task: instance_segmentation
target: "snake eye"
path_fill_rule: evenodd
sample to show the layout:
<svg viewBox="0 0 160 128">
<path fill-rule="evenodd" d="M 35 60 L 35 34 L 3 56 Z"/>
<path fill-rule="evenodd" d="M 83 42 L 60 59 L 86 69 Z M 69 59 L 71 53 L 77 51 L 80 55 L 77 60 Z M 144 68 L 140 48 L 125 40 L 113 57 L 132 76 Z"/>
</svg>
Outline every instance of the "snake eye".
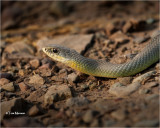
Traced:
<svg viewBox="0 0 160 128">
<path fill-rule="evenodd" d="M 54 48 L 52 49 L 53 53 L 58 53 L 58 50 Z"/>
</svg>

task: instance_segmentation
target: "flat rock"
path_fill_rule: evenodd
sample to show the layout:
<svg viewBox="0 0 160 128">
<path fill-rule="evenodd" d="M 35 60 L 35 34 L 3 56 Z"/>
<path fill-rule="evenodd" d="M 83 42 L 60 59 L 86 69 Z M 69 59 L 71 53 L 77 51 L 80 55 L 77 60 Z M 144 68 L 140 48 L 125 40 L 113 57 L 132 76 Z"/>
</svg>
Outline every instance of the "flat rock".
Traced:
<svg viewBox="0 0 160 128">
<path fill-rule="evenodd" d="M 5 78 L 1 78 L 0 81 L 0 85 L 2 86 L 9 83 L 10 81 L 9 80 Z"/>
<path fill-rule="evenodd" d="M 7 91 L 14 92 L 15 90 L 13 83 L 14 82 L 9 82 L 11 83 L 6 84 L 0 87 L 3 89 Z"/>
<path fill-rule="evenodd" d="M 22 82 L 18 84 L 20 88 L 21 91 L 24 92 L 29 89 L 29 86 Z"/>
<path fill-rule="evenodd" d="M 40 63 L 38 59 L 32 59 L 34 60 L 30 60 L 30 62 L 28 63 L 30 63 L 32 67 L 37 68 L 39 67 Z"/>
<path fill-rule="evenodd" d="M 67 78 L 69 82 L 77 83 L 75 82 L 77 82 L 79 78 L 77 74 L 76 73 L 73 73 L 69 74 Z"/>
<path fill-rule="evenodd" d="M 74 49 L 78 52 L 80 53 L 84 53 L 82 52 L 85 51 L 88 46 L 90 45 L 91 41 L 92 40 L 94 35 L 92 34 L 88 35 L 73 35 L 61 36 L 54 39 L 44 38 L 37 41 L 37 46 L 39 51 L 40 50 L 45 46 L 51 45 L 54 44 L 58 44 L 69 48 Z"/>
<path fill-rule="evenodd" d="M 26 101 L 21 98 L 16 98 L 14 99 L 13 99 L 9 101 L 5 101 L 1 103 L 1 109 L 4 111 L 1 111 L 1 120 L 6 116 L 12 116 L 10 115 L 5 113 L 8 112 L 6 113 L 11 112 L 23 112 L 24 114 L 26 107 Z"/>
<path fill-rule="evenodd" d="M 73 97 L 75 98 L 71 98 L 66 101 L 66 105 L 70 107 L 74 106 L 78 107 L 81 106 L 88 105 L 90 101 L 86 98 L 84 97 Z"/>
<path fill-rule="evenodd" d="M 45 83 L 45 81 L 42 77 L 37 74 L 34 75 L 28 78 L 30 79 L 29 82 L 29 83 L 34 84 L 40 84 L 41 85 Z"/>
<path fill-rule="evenodd" d="M 126 118 L 126 114 L 125 110 L 115 110 L 117 111 L 113 111 L 111 114 L 111 116 L 118 120 L 122 120 L 121 121 L 125 119 Z"/>
<path fill-rule="evenodd" d="M 125 86 L 122 84 L 118 82 L 116 83 L 110 87 L 109 92 L 109 93 L 114 95 L 118 97 L 124 97 L 129 95 L 137 90 L 141 85 L 139 82 L 136 82 L 131 84 L 127 86 Z"/>
<path fill-rule="evenodd" d="M 33 53 L 34 55 L 34 49 L 29 45 L 24 42 L 26 41 L 19 41 L 21 42 L 16 42 L 11 44 L 7 46 L 6 47 L 4 51 L 8 53 L 8 59 L 14 59 L 29 58 L 34 58 Z"/>
<path fill-rule="evenodd" d="M 72 93 L 71 90 L 67 85 L 63 84 L 64 85 L 54 85 L 49 88 L 48 89 L 48 90 L 44 97 L 44 103 L 45 105 L 49 104 L 53 104 L 55 102 L 66 99 L 67 98 L 72 97 Z"/>
<path fill-rule="evenodd" d="M 94 117 L 96 117 L 94 116 L 98 114 L 98 112 L 97 111 L 89 110 L 84 114 L 83 119 L 83 121 L 87 123 L 88 123 L 92 122 Z"/>
<path fill-rule="evenodd" d="M 28 113 L 29 116 L 33 116 L 37 115 L 40 111 L 37 105 L 32 106 L 29 110 Z"/>
</svg>

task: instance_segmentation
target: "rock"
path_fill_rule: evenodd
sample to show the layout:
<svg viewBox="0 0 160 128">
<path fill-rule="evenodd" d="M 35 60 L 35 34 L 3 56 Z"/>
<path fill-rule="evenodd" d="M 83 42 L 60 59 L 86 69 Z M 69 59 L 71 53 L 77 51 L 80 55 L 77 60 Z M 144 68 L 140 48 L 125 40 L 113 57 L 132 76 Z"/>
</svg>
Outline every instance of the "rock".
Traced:
<svg viewBox="0 0 160 128">
<path fill-rule="evenodd" d="M 9 57 L 6 59 L 17 59 L 30 58 L 34 58 L 33 53 L 34 55 L 34 52 L 33 47 L 32 47 L 29 45 L 24 42 L 26 41 L 19 41 L 21 42 L 16 42 L 11 44 L 7 46 L 6 47 L 4 51 L 8 53 L 7 57 Z"/>
<path fill-rule="evenodd" d="M 95 83 L 93 83 L 89 85 L 89 89 L 92 90 L 96 88 L 97 86 L 97 84 Z"/>
<path fill-rule="evenodd" d="M 64 84 L 65 85 L 54 85 L 49 88 L 48 89 L 48 90 L 44 97 L 44 103 L 45 105 L 50 104 L 50 105 L 57 101 L 63 100 L 67 98 L 72 97 L 72 93 L 71 90 L 68 86 Z"/>
<path fill-rule="evenodd" d="M 11 73 L 4 73 L 0 72 L 0 78 L 5 78 L 11 80 L 13 77 Z"/>
<path fill-rule="evenodd" d="M 131 27 L 133 27 L 131 22 L 129 21 L 127 21 L 123 27 L 122 29 L 124 33 L 126 33 L 132 30 L 133 28 Z"/>
<path fill-rule="evenodd" d="M 24 76 L 25 74 L 24 70 L 22 69 L 20 69 L 18 73 L 20 76 Z"/>
<path fill-rule="evenodd" d="M 16 94 L 11 92 L 5 92 L 5 96 L 9 98 L 14 97 L 16 97 Z"/>
<path fill-rule="evenodd" d="M 107 35 L 109 35 L 109 36 L 114 33 L 117 29 L 115 27 L 113 23 L 109 23 L 108 25 L 107 23 L 106 30 Z"/>
<path fill-rule="evenodd" d="M 37 74 L 35 74 L 35 75 L 30 77 L 29 80 L 30 78 L 29 83 L 32 84 L 38 84 L 42 85 L 46 82 L 45 81 L 42 77 Z"/>
<path fill-rule="evenodd" d="M 134 125 L 136 126 L 134 127 L 158 127 L 159 123 L 159 120 L 142 120 L 144 121 L 140 121 Z"/>
<path fill-rule="evenodd" d="M 28 113 L 29 116 L 34 116 L 38 114 L 39 112 L 40 114 L 40 111 L 37 105 L 32 106 L 29 110 Z"/>
<path fill-rule="evenodd" d="M 140 89 L 139 92 L 139 94 L 146 94 L 150 92 L 150 90 L 148 89 Z"/>
<path fill-rule="evenodd" d="M 18 84 L 20 88 L 21 91 L 24 92 L 29 89 L 29 86 L 22 82 Z"/>
<path fill-rule="evenodd" d="M 99 123 L 98 119 L 94 119 L 91 124 L 90 127 L 98 127 L 99 125 Z"/>
<path fill-rule="evenodd" d="M 9 83 L 10 81 L 9 80 L 5 78 L 1 78 L 0 81 L 0 85 L 2 86 Z"/>
<path fill-rule="evenodd" d="M 126 117 L 126 111 L 124 110 L 120 110 L 122 109 L 114 111 L 111 113 L 111 116 L 116 119 L 121 121 L 125 119 Z"/>
<path fill-rule="evenodd" d="M 11 116 L 11 114 L 9 113 L 14 112 L 19 112 L 20 114 L 20 112 L 24 113 L 24 114 L 21 115 L 24 115 L 25 114 L 26 109 L 26 105 L 27 105 L 25 100 L 24 100 L 20 98 L 15 98 L 9 101 L 5 101 L 1 103 L 1 109 L 4 111 L 1 111 L 1 120 L 6 116 Z M 13 116 L 17 116 L 15 115 L 13 114 Z"/>
<path fill-rule="evenodd" d="M 71 98 L 66 101 L 66 106 L 72 107 L 73 106 L 80 107 L 81 106 L 88 105 L 90 101 L 86 98 L 84 97 L 73 97 L 75 98 Z"/>
<path fill-rule="evenodd" d="M 128 38 L 129 40 L 128 36 L 127 36 L 123 33 L 121 31 L 117 31 L 117 32 L 111 35 L 110 38 L 110 39 L 116 41 L 114 42 L 124 43 L 129 41 Z"/>
<path fill-rule="evenodd" d="M 110 87 L 109 92 L 109 93 L 117 96 L 118 97 L 124 97 L 129 95 L 137 90 L 141 85 L 139 82 L 136 82 L 131 84 L 127 86 L 125 86 L 122 84 L 118 82 L 119 83 L 116 83 Z"/>
<path fill-rule="evenodd" d="M 30 60 L 29 63 L 30 63 L 32 67 L 37 68 L 39 67 L 40 63 L 38 59 L 32 59 L 34 60 Z"/>
<path fill-rule="evenodd" d="M 85 90 L 89 88 L 89 86 L 85 84 L 81 84 L 83 85 L 80 85 L 82 90 Z"/>
<path fill-rule="evenodd" d="M 62 82 L 63 84 L 64 80 L 64 79 L 60 77 L 54 76 L 53 77 L 52 75 L 51 80 L 58 82 Z"/>
<path fill-rule="evenodd" d="M 150 18 L 146 20 L 146 23 L 149 24 L 153 24 L 155 21 L 155 19 L 151 18 Z"/>
<path fill-rule="evenodd" d="M 37 41 L 37 47 L 39 51 L 40 49 L 41 51 L 42 47 L 54 44 L 58 44 L 72 49 L 75 49 L 77 52 L 82 53 L 88 48 L 93 38 L 93 34 L 89 34 L 91 35 L 77 35 L 63 36 L 56 38 L 52 39 L 46 38 L 41 39 Z"/>
<path fill-rule="evenodd" d="M 83 119 L 83 121 L 86 123 L 91 123 L 93 120 L 96 114 L 97 116 L 98 112 L 97 111 L 89 110 L 84 114 Z"/>
<path fill-rule="evenodd" d="M 5 127 L 45 127 L 40 123 L 42 122 L 40 122 L 34 118 L 26 117 L 17 117 L 13 119 L 4 120 L 3 123 Z"/>
<path fill-rule="evenodd" d="M 41 76 L 43 76 L 47 77 L 52 75 L 51 69 L 47 68 L 40 68 L 39 71 Z"/>
<path fill-rule="evenodd" d="M 154 70 L 152 71 L 150 71 L 146 73 L 141 75 L 142 76 L 139 76 L 133 80 L 133 83 L 137 82 L 141 82 L 146 79 L 147 79 L 156 73 L 156 71 Z"/>
<path fill-rule="evenodd" d="M 157 98 L 158 100 L 159 96 L 158 94 L 153 94 L 148 96 L 144 99 L 147 101 L 150 101 L 156 98 Z"/>
<path fill-rule="evenodd" d="M 2 88 L 3 89 L 7 91 L 14 92 L 15 90 L 13 83 L 14 82 L 10 82 L 10 83 L 3 85 Z"/>
<path fill-rule="evenodd" d="M 117 78 L 121 84 L 125 85 L 130 84 L 133 78 L 134 77 L 122 77 L 124 78 L 120 77 L 122 78 Z"/>
<path fill-rule="evenodd" d="M 71 82 L 76 83 L 78 81 L 79 77 L 77 74 L 73 73 L 72 73 L 70 74 L 69 74 L 67 78 L 70 83 L 73 83 Z"/>
<path fill-rule="evenodd" d="M 103 124 L 104 127 L 109 127 L 115 124 L 116 122 L 113 120 L 106 120 Z"/>
</svg>

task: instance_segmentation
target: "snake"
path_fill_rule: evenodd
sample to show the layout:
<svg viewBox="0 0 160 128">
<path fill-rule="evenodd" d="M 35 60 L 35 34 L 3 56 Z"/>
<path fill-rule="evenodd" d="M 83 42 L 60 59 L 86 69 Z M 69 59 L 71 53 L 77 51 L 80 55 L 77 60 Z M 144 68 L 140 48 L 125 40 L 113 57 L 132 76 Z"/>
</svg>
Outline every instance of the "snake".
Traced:
<svg viewBox="0 0 160 128">
<path fill-rule="evenodd" d="M 58 44 L 53 44 L 43 47 L 42 50 L 46 55 L 53 59 L 53 60 L 58 61 L 82 73 L 98 77 L 104 77 L 113 78 L 130 76 L 134 75 L 144 70 L 150 66 L 155 63 L 159 60 L 159 56 L 160 40 L 159 42 L 160 35 L 160 31 L 158 31 L 158 33 L 151 38 L 149 43 L 144 47 L 140 53 L 139 53 L 132 59 L 128 62 L 123 63 L 121 64 L 117 64 L 105 61 L 106 60 L 96 59 L 98 60 L 85 57 L 78 53 L 76 50 L 68 48 Z"/>
</svg>

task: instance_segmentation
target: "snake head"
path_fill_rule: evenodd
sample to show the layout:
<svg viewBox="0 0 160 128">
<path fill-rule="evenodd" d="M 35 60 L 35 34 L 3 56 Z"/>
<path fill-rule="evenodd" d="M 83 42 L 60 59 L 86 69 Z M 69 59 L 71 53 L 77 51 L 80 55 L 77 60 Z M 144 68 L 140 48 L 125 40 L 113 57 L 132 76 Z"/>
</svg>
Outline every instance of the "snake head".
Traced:
<svg viewBox="0 0 160 128">
<path fill-rule="evenodd" d="M 75 50 L 64 47 L 56 44 L 52 44 L 52 45 L 42 48 L 42 51 L 47 55 L 53 59 L 55 60 L 66 64 L 70 62 L 69 61 L 73 60 L 74 58 L 75 60 L 75 55 L 78 54 Z"/>
</svg>

